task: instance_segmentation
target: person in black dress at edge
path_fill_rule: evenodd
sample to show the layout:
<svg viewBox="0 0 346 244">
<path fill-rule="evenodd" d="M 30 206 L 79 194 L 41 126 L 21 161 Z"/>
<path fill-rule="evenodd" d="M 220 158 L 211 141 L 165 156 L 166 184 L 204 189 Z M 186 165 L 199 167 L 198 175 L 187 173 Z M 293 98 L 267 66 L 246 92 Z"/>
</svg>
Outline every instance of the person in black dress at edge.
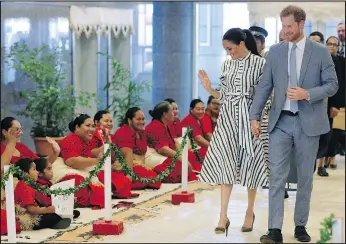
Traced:
<svg viewBox="0 0 346 244">
<path fill-rule="evenodd" d="M 326 45 L 330 52 L 334 63 L 339 84 L 339 89 L 337 93 L 331 98 L 333 107 L 328 105 L 328 111 L 330 112 L 332 119 L 336 117 L 340 109 L 341 108 L 345 108 L 345 59 L 343 56 L 337 55 L 337 49 L 340 44 L 340 40 L 335 36 L 331 36 L 326 40 Z M 332 128 L 331 135 L 324 165 L 327 169 L 330 165 L 330 168 L 335 169 L 337 166 L 335 161 L 335 157 L 339 152 L 339 143 L 341 140 L 343 149 L 345 149 L 345 142 L 344 131 L 340 129 Z"/>
<path fill-rule="evenodd" d="M 332 56 L 336 71 L 338 79 L 339 84 L 339 88 L 338 92 L 327 100 L 327 111 L 329 119 L 331 130 L 327 133 L 321 136 L 319 142 L 319 148 L 316 163 L 314 169 L 314 173 L 317 167 L 317 175 L 324 177 L 329 176 L 329 175 L 326 169 L 332 159 L 333 163 L 336 160 L 334 160 L 338 138 L 339 132 L 333 129 L 332 130 L 333 120 L 337 115 L 340 108 L 345 106 L 344 86 L 345 76 L 345 62 L 343 57 L 337 56 L 337 49 L 339 40 L 335 37 L 329 37 L 326 42 L 326 46 L 327 46 Z M 309 39 L 313 40 L 321 44 L 324 44 L 324 37 L 322 33 L 315 31 L 310 34 Z M 332 138 L 333 133 L 334 135 L 333 141 Z"/>
<path fill-rule="evenodd" d="M 314 171 L 315 173 L 316 168 L 318 169 L 317 174 L 320 176 L 324 177 L 329 176 L 328 171 L 327 173 L 326 168 L 323 167 L 327 154 L 328 146 L 331 136 L 331 131 L 329 131 L 329 132 L 325 134 L 320 136 L 318 153 L 317 154 L 317 159 L 315 164 Z M 312 32 L 309 36 L 309 39 L 313 40 L 323 45 L 324 45 L 324 36 L 321 32 L 315 31 L 316 32 Z M 329 107 L 330 108 L 335 107 L 333 104 L 335 100 L 331 99 L 334 97 L 331 97 L 326 100 L 328 108 L 327 112 L 328 114 L 330 124 L 332 127 L 332 119 L 331 115 Z"/>
<path fill-rule="evenodd" d="M 268 31 L 263 28 L 258 26 L 251 26 L 249 29 L 255 38 L 258 52 L 264 58 L 266 58 L 268 51 L 266 53 L 265 48 L 265 39 L 268 35 Z M 261 130 L 262 132 L 266 132 L 268 126 L 269 120 L 268 114 L 271 106 L 270 107 L 271 103 L 269 100 L 266 105 L 263 117 L 261 123 Z M 264 149 L 268 157 L 268 147 L 269 147 L 268 143 L 264 143 Z M 289 198 L 289 196 L 287 190 L 285 190 L 285 193 L 284 197 L 285 199 Z M 280 32 L 279 38 L 281 42 L 282 41 L 284 40 L 282 33 Z M 261 134 L 266 134 L 267 140 L 264 140 L 264 142 L 268 142 L 269 141 L 269 137 L 268 133 L 263 133 Z M 263 187 L 263 189 L 268 189 L 268 187 Z"/>
</svg>

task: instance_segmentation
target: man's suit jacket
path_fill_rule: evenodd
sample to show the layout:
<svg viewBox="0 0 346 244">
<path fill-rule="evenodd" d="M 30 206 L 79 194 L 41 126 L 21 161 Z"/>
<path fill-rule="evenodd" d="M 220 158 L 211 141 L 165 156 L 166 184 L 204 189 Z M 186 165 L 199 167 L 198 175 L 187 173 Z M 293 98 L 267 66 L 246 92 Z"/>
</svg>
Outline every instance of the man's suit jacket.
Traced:
<svg viewBox="0 0 346 244">
<path fill-rule="evenodd" d="M 327 114 L 327 106 L 323 99 L 332 96 L 338 91 L 338 83 L 334 65 L 331 55 L 326 47 L 311 40 L 307 39 L 305 46 L 298 85 L 308 91 L 310 95 L 309 101 L 305 100 L 298 101 L 299 117 L 303 131 L 309 136 L 317 136 L 327 133 L 330 129 L 329 120 Z M 268 132 L 270 133 L 277 123 L 286 100 L 286 91 L 289 83 L 288 68 L 288 58 L 289 42 L 283 41 L 271 47 L 267 57 L 263 75 L 257 87 L 253 103 L 250 112 L 250 120 L 260 120 L 261 114 L 267 100 L 274 88 L 274 98 L 269 117 L 269 125 Z"/>
</svg>

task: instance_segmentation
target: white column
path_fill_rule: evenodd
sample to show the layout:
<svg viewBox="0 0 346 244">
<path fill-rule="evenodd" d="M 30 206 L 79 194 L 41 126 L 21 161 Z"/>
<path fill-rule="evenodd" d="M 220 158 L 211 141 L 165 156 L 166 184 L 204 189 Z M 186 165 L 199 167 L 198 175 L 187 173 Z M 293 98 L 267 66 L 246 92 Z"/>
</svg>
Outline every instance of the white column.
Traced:
<svg viewBox="0 0 346 244">
<path fill-rule="evenodd" d="M 188 178 L 188 154 L 189 142 L 189 138 L 190 137 L 186 136 L 186 143 L 184 149 L 183 147 L 182 156 L 182 177 L 181 175 L 182 183 L 182 192 L 187 192 Z M 183 128 L 182 129 L 182 135 L 185 136 L 187 132 L 187 128 L 185 127 Z"/>
<path fill-rule="evenodd" d="M 5 189 L 6 205 L 7 228 L 8 236 L 8 243 L 16 243 L 16 226 L 15 213 L 14 192 L 14 187 L 13 176 L 14 175 L 10 174 L 7 182 L 6 183 Z M 6 165 L 5 167 L 4 165 L 4 171 L 5 173 L 9 170 L 10 166 Z"/>
<path fill-rule="evenodd" d="M 111 221 L 112 215 L 112 203 L 111 205 L 112 195 L 111 170 L 111 154 L 109 154 L 109 156 L 105 159 L 104 170 L 104 175 L 105 179 L 104 184 L 105 194 L 105 221 Z M 109 144 L 104 144 L 104 154 L 109 148 Z"/>
</svg>

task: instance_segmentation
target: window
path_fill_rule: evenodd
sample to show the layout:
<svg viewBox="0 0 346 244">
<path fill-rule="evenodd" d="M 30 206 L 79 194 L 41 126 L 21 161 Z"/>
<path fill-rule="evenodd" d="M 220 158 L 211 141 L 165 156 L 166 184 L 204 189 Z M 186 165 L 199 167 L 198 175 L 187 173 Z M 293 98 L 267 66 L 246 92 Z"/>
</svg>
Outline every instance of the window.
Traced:
<svg viewBox="0 0 346 244">
<path fill-rule="evenodd" d="M 202 46 L 210 46 L 211 32 L 211 5 L 209 4 L 201 4 L 201 3 L 197 5 L 198 27 L 198 33 L 199 45 Z"/>
<path fill-rule="evenodd" d="M 281 29 L 281 23 L 280 18 L 270 17 L 271 18 L 266 18 L 265 21 L 264 28 L 267 30 L 268 34 L 267 38 L 265 40 L 266 49 L 269 49 L 269 47 L 278 42 L 278 35 Z"/>
<path fill-rule="evenodd" d="M 152 39 L 153 33 L 152 22 L 153 8 L 153 4 L 139 4 L 138 7 L 138 45 L 141 46 L 152 46 Z"/>
<path fill-rule="evenodd" d="M 328 37 L 333 36 L 337 36 L 337 25 L 338 25 L 340 21 L 326 21 L 325 27 L 325 31 L 324 33 L 325 41 Z"/>
<path fill-rule="evenodd" d="M 306 20 L 305 23 L 304 28 L 304 32 L 305 36 L 309 36 L 312 31 L 312 22 L 310 20 Z"/>
<path fill-rule="evenodd" d="M 232 28 L 236 28 L 236 27 L 244 29 L 248 29 L 250 24 L 249 23 L 249 13 L 247 3 L 224 3 L 223 6 L 223 33 L 225 33 L 228 29 Z"/>
<path fill-rule="evenodd" d="M 30 20 L 27 18 L 8 18 L 10 19 L 5 19 L 5 40 L 4 44 L 5 48 L 5 52 L 9 51 L 11 46 L 16 42 L 23 43 L 27 42 L 29 38 L 30 28 Z M 9 60 L 8 59 L 9 64 L 5 62 L 4 67 L 4 83 L 7 84 L 15 81 L 16 77 L 16 70 L 12 69 L 9 69 L 11 61 Z"/>
</svg>

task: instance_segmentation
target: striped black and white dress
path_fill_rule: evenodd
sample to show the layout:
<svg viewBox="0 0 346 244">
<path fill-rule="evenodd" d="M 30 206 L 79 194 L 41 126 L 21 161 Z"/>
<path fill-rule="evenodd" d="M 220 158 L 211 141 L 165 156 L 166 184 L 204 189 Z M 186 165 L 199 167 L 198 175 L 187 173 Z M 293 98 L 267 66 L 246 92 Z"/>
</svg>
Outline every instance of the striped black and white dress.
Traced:
<svg viewBox="0 0 346 244">
<path fill-rule="evenodd" d="M 245 58 L 236 60 L 227 59 L 223 62 L 220 83 L 220 96 L 221 108 L 216 127 L 211 140 L 203 165 L 199 179 L 202 182 L 213 184 L 239 184 L 251 188 L 255 188 L 267 185 L 269 175 L 269 171 L 265 156 L 263 145 L 263 141 L 254 137 L 250 129 L 249 111 L 252 104 L 255 88 L 258 83 L 263 72 L 263 68 L 265 63 L 265 59 L 253 54 L 249 53 Z"/>
</svg>

